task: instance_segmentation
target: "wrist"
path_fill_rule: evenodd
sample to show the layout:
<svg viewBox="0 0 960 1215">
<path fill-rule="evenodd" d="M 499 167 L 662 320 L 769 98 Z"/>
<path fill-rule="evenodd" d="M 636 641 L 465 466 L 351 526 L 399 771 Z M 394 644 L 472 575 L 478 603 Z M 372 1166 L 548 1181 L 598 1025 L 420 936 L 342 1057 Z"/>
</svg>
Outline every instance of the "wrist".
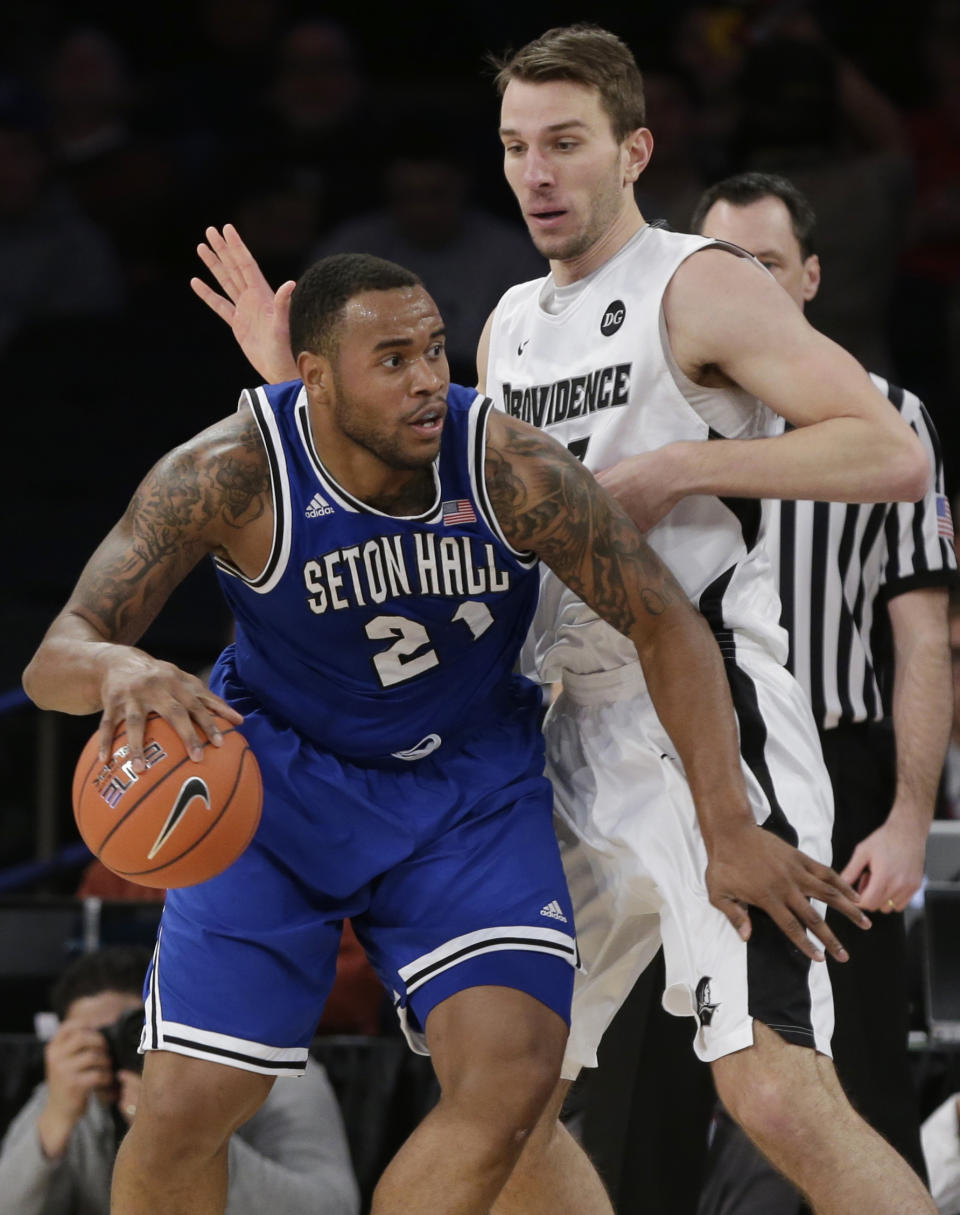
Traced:
<svg viewBox="0 0 960 1215">
<path fill-rule="evenodd" d="M 757 824 L 749 804 L 738 799 L 715 804 L 706 803 L 695 800 L 697 816 L 705 847 L 709 856 L 713 856 L 727 845 L 741 838 L 741 832 L 755 829 Z"/>
<path fill-rule="evenodd" d="M 74 1128 L 78 1120 L 77 1116 L 47 1105 L 36 1119 L 36 1130 L 42 1153 L 47 1160 L 55 1161 L 62 1157 L 65 1152 Z"/>
</svg>

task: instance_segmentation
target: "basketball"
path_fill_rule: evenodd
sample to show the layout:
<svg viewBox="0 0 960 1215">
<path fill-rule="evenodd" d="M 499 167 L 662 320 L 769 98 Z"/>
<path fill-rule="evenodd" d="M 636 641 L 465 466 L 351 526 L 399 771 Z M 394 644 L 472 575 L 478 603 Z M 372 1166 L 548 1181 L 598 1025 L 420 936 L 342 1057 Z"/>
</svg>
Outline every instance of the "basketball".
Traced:
<svg viewBox="0 0 960 1215">
<path fill-rule="evenodd" d="M 144 772 L 134 772 L 128 757 L 125 722 L 118 726 L 107 762 L 99 760 L 97 733 L 87 743 L 76 766 L 73 784 L 73 807 L 78 829 L 86 845 L 113 872 L 139 885 L 167 888 L 195 885 L 221 873 L 241 855 L 257 830 L 262 807 L 262 782 L 256 758 L 242 734 L 222 717 L 216 719 L 223 735 L 223 745 L 217 748 L 198 731 L 203 747 L 203 760 L 191 761 L 180 738 L 169 723 L 152 712 L 147 718 L 144 734 Z"/>
</svg>

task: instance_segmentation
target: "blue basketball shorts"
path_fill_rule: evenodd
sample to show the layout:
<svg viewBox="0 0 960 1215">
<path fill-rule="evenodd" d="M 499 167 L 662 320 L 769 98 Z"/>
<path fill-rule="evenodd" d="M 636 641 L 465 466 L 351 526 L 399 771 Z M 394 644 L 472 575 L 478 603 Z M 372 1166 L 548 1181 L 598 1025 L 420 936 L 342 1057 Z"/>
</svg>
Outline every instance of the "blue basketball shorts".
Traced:
<svg viewBox="0 0 960 1215">
<path fill-rule="evenodd" d="M 300 1074 L 326 997 L 332 985 L 343 919 L 348 916 L 395 1005 L 412 1048 L 426 1054 L 424 1027 L 431 1009 L 458 991 L 484 984 L 524 990 L 568 1021 L 576 956 L 573 915 L 552 823 L 552 789 L 542 773 L 542 744 L 535 720 L 526 711 L 509 720 L 479 723 L 460 747 L 449 747 L 416 761 L 379 767 L 354 764 L 326 753 L 229 686 L 219 690 L 246 716 L 242 729 L 258 759 L 265 787 L 262 822 L 248 850 L 223 874 L 197 886 L 169 891 L 145 990 L 146 1022 L 141 1049 L 163 1049 L 266 1074 Z"/>
</svg>

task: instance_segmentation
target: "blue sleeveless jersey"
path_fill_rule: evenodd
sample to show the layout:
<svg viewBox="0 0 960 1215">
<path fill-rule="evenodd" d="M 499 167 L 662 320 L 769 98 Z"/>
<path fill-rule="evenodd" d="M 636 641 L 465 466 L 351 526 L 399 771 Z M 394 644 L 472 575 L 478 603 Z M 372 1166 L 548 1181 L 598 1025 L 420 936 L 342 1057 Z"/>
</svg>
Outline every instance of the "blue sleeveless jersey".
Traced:
<svg viewBox="0 0 960 1215">
<path fill-rule="evenodd" d="M 428 511 L 416 517 L 396 517 L 379 512 L 355 498 L 333 479 L 312 439 L 306 394 L 299 380 L 246 392 L 240 402 L 254 413 L 269 458 L 275 520 L 272 550 L 262 573 L 251 580 L 228 562 L 215 558 L 220 585 L 236 620 L 236 642 L 221 658 L 265 708 L 325 749 L 354 760 L 415 759 L 472 728 L 517 709 L 533 711 L 539 698 L 535 688 L 511 673 L 532 617 L 539 586 L 536 556 L 514 550 L 503 536 L 486 494 L 484 475 L 485 435 L 491 402 L 462 387 L 451 385 L 440 453 L 433 466 L 435 497 Z"/>
</svg>

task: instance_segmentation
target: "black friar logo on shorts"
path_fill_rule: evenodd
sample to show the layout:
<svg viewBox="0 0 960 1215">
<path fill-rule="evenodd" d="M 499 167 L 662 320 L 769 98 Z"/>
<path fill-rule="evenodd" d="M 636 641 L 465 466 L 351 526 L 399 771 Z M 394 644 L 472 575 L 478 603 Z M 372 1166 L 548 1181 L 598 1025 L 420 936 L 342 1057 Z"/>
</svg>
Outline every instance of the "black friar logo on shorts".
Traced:
<svg viewBox="0 0 960 1215">
<path fill-rule="evenodd" d="M 602 335 L 611 336 L 621 328 L 625 318 L 625 306 L 622 300 L 617 299 L 611 302 L 605 310 L 600 327 Z"/>
<path fill-rule="evenodd" d="M 710 1003 L 710 976 L 704 976 L 698 982 L 695 995 L 697 1008 L 697 1015 L 701 1026 L 709 1026 L 719 1003 Z"/>
</svg>

